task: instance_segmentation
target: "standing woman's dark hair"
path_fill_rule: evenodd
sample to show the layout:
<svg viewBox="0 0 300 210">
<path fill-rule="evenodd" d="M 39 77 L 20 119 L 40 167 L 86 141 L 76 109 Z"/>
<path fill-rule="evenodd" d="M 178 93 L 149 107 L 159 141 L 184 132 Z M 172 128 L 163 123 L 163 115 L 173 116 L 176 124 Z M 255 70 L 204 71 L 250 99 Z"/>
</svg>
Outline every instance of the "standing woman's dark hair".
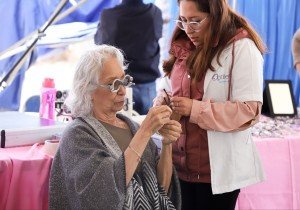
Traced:
<svg viewBox="0 0 300 210">
<path fill-rule="evenodd" d="M 209 13 L 210 22 L 204 39 L 203 45 L 197 48 L 189 57 L 187 61 L 187 64 L 190 70 L 190 74 L 194 81 L 198 81 L 204 75 L 208 69 L 215 70 L 211 63 L 216 54 L 219 66 L 219 57 L 221 53 L 230 43 L 232 38 L 237 32 L 237 30 L 241 28 L 247 31 L 250 39 L 252 39 L 261 53 L 265 53 L 266 48 L 261 38 L 248 22 L 243 17 L 239 15 L 230 8 L 226 0 L 178 0 L 178 4 L 183 1 L 191 1 L 195 2 L 198 8 L 201 12 Z M 172 55 L 170 59 L 164 62 L 163 68 L 166 74 L 170 75 L 175 59 Z M 185 32 L 180 29 L 177 26 L 172 37 L 171 43 L 180 38 L 184 37 L 188 38 Z"/>
</svg>

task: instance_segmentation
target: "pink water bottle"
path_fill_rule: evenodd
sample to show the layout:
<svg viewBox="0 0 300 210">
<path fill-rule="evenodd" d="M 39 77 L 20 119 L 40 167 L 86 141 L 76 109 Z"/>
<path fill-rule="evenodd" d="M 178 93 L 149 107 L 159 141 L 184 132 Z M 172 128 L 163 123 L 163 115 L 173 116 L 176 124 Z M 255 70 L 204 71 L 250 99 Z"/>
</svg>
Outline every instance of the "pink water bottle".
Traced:
<svg viewBox="0 0 300 210">
<path fill-rule="evenodd" d="M 42 84 L 41 94 L 40 107 L 40 116 L 41 118 L 50 119 L 55 119 L 55 106 L 56 92 L 54 80 L 51 78 L 45 78 Z"/>
</svg>

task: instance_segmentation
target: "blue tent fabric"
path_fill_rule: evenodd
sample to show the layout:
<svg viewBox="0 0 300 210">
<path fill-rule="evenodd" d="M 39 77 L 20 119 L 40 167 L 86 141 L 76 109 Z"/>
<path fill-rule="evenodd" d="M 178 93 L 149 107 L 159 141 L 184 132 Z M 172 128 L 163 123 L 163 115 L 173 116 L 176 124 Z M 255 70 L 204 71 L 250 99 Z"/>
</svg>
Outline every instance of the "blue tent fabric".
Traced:
<svg viewBox="0 0 300 210">
<path fill-rule="evenodd" d="M 269 52 L 265 55 L 264 74 L 264 79 L 279 79 L 283 80 L 290 79 L 293 85 L 295 100 L 299 106 L 300 86 L 299 76 L 294 69 L 292 64 L 291 45 L 292 37 L 294 33 L 300 26 L 300 0 L 237 0 L 237 11 L 246 17 L 258 31 L 262 36 L 267 45 Z M 0 19 L 0 51 L 4 50 L 31 32 L 39 28 L 50 15 L 60 1 L 58 0 L 10 0 L 8 1 L 0 0 L 0 13 L 2 16 Z M 75 21 L 90 22 L 98 21 L 101 9 L 112 7 L 119 3 L 121 0 L 97 0 L 99 1 L 89 0 L 78 9 L 60 22 L 61 23 L 71 22 Z M 24 74 L 30 63 L 27 63 L 10 87 L 0 93 L 0 109 L 18 110 L 22 84 L 24 78 Z M 15 56 L 9 59 L 0 61 L 0 78 L 10 69 L 17 56 Z M 172 4 L 173 19 L 176 19 L 178 14 L 177 4 L 175 0 Z M 173 24 L 171 24 L 170 31 L 172 31 Z M 35 60 L 33 55 L 31 60 Z M 230 0 L 231 4 L 234 1 Z M 154 2 L 149 0 L 147 2 Z"/>
<path fill-rule="evenodd" d="M 299 76 L 293 67 L 291 45 L 293 35 L 300 26 L 300 0 L 294 0 L 237 0 L 237 11 L 241 14 L 247 17 L 247 18 L 262 36 L 268 48 L 268 52 L 264 57 L 265 61 L 264 68 L 264 79 L 283 80 L 291 80 L 293 85 L 293 91 L 297 105 L 299 105 L 300 85 Z"/>
<path fill-rule="evenodd" d="M 237 6 L 237 12 L 246 17 L 263 38 L 268 48 L 268 52 L 264 57 L 265 61 L 264 66 L 264 79 L 291 80 L 293 85 L 293 89 L 296 102 L 298 106 L 300 102 L 300 85 L 299 76 L 293 67 L 291 48 L 291 44 L 292 36 L 300 26 L 300 1 L 298 0 L 236 0 Z M 173 20 L 178 17 L 178 6 L 176 1 L 172 1 Z M 229 4 L 233 5 L 234 0 L 228 0 Z M 174 25 L 172 24 L 169 31 L 173 31 Z"/>
<path fill-rule="evenodd" d="M 8 1 L 0 0 L 0 16 L 1 14 L 0 23 L 1 27 L 0 32 L 0 52 L 1 52 L 8 48 L 16 42 L 42 26 L 50 16 L 61 0 L 10 0 Z M 100 13 L 103 9 L 112 7 L 121 2 L 118 0 L 112 0 L 108 1 L 104 0 L 93 1 L 89 0 L 71 14 L 60 21 L 59 23 L 78 22 L 94 22 L 99 20 Z M 33 54 L 29 60 L 23 67 L 11 85 L 0 93 L 0 110 L 18 110 L 20 101 L 21 91 L 25 71 L 36 58 L 36 54 Z M 3 78 L 6 73 L 10 70 L 22 53 L 0 61 L 0 78 Z M 64 10 L 72 6 L 68 3 Z"/>
</svg>

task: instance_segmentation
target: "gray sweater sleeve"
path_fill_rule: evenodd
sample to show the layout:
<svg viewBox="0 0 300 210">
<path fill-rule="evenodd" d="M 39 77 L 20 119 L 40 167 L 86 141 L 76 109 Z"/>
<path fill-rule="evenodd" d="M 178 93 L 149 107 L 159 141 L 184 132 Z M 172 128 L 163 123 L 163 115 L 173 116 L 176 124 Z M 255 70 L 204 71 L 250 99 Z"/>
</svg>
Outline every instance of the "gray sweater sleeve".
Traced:
<svg viewBox="0 0 300 210">
<path fill-rule="evenodd" d="M 53 164 L 58 161 L 60 162 L 61 168 L 57 169 L 56 173 L 63 173 L 63 179 L 61 185 L 65 184 L 66 192 L 61 192 L 67 194 L 70 206 L 66 208 L 77 209 L 122 209 L 125 200 L 126 190 L 126 180 L 124 156 L 122 154 L 117 160 L 112 157 L 101 140 L 91 128 L 83 124 L 74 124 L 67 129 L 64 133 L 57 157 L 60 160 L 55 159 Z"/>
<path fill-rule="evenodd" d="M 298 29 L 294 35 L 293 37 L 292 46 L 292 50 L 294 62 L 294 66 L 298 63 L 300 62 L 300 29 Z"/>
</svg>

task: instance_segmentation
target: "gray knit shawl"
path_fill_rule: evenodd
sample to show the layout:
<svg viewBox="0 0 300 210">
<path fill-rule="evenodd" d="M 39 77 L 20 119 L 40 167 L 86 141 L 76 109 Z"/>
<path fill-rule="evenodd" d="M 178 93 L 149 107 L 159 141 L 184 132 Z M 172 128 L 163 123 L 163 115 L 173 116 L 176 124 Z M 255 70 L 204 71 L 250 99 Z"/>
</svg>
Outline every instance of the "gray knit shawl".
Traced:
<svg viewBox="0 0 300 210">
<path fill-rule="evenodd" d="M 76 119 L 70 123 L 63 133 L 59 148 L 53 161 L 50 177 L 49 200 L 49 209 L 96 209 L 115 210 L 123 208 L 126 196 L 131 196 L 127 194 L 132 192 L 132 186 L 126 187 L 126 181 L 125 162 L 124 155 L 113 138 L 103 125 L 98 120 L 91 116 Z M 150 140 L 142 156 L 143 161 L 147 162 L 155 172 L 157 161 L 159 157 L 156 145 Z M 173 174 L 169 192 L 171 200 L 177 209 L 181 209 L 181 202 L 179 182 L 175 170 L 173 170 Z M 138 131 L 138 124 L 123 115 L 118 115 L 118 117 L 126 122 L 134 135 Z"/>
</svg>

